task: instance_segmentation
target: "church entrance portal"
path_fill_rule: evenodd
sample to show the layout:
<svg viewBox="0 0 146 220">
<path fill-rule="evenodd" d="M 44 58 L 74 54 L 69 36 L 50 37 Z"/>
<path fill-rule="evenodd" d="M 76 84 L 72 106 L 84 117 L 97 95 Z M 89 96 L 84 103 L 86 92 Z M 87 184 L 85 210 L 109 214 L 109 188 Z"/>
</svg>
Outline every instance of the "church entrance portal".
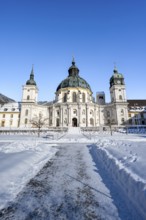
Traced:
<svg viewBox="0 0 146 220">
<path fill-rule="evenodd" d="M 72 125 L 73 127 L 77 127 L 77 120 L 78 119 L 74 118 L 72 120 Z"/>
</svg>

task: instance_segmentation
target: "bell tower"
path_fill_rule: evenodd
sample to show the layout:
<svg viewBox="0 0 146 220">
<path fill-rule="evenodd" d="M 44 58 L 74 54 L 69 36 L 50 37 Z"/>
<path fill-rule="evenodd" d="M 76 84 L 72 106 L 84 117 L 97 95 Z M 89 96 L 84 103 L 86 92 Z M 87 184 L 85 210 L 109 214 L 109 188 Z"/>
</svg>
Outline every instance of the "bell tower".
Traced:
<svg viewBox="0 0 146 220">
<path fill-rule="evenodd" d="M 110 91 L 111 101 L 112 103 L 119 102 L 124 102 L 128 101 L 126 99 L 126 92 L 124 78 L 122 74 L 118 72 L 116 68 L 115 68 L 113 72 L 113 74 L 111 78 L 110 79 Z"/>
<path fill-rule="evenodd" d="M 38 93 L 38 89 L 36 83 L 34 79 L 34 75 L 33 66 L 31 71 L 29 80 L 27 80 L 26 85 L 23 86 L 22 98 L 22 102 L 25 103 L 36 103 L 37 101 Z"/>
<path fill-rule="evenodd" d="M 113 115 L 112 121 L 113 119 L 114 124 L 120 125 L 124 125 L 128 123 L 128 105 L 126 97 L 126 90 L 125 85 L 124 78 L 122 74 L 118 72 L 116 68 L 114 68 L 113 74 L 111 78 L 110 79 L 110 89 L 111 103 Z"/>
</svg>

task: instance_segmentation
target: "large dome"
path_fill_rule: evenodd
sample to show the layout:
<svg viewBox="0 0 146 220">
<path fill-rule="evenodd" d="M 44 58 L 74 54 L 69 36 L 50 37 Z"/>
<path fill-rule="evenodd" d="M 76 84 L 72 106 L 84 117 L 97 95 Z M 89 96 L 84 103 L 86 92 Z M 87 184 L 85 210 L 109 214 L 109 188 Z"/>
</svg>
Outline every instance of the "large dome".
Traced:
<svg viewBox="0 0 146 220">
<path fill-rule="evenodd" d="M 63 88 L 72 87 L 79 87 L 83 88 L 88 89 L 92 92 L 90 86 L 86 81 L 87 80 L 85 80 L 79 76 L 79 70 L 75 65 L 74 59 L 72 62 L 72 66 L 70 67 L 68 71 L 69 73 L 68 77 L 61 82 L 58 86 L 56 90 L 57 91 Z"/>
</svg>

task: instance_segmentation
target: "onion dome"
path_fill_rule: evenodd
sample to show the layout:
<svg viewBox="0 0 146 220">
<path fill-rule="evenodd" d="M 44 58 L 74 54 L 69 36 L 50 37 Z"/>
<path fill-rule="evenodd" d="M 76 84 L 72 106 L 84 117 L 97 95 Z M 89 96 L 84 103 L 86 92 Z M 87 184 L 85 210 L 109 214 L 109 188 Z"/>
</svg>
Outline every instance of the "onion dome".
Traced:
<svg viewBox="0 0 146 220">
<path fill-rule="evenodd" d="M 124 84 L 124 79 L 123 74 L 119 73 L 117 69 L 115 68 L 114 68 L 112 77 L 110 79 L 110 87 L 112 87 L 114 85 L 124 85 L 125 83 Z"/>
<path fill-rule="evenodd" d="M 61 82 L 58 86 L 56 90 L 56 92 L 61 89 L 64 88 L 72 87 L 76 88 L 74 87 L 79 87 L 83 88 L 88 89 L 92 92 L 90 86 L 86 81 L 87 80 L 85 80 L 79 76 L 79 70 L 77 66 L 76 67 L 75 62 L 73 58 L 72 65 L 69 69 L 68 72 L 69 73 L 68 77 Z"/>
<path fill-rule="evenodd" d="M 26 85 L 35 85 L 36 87 L 36 81 L 35 83 L 34 77 L 33 66 L 32 68 L 30 76 L 30 78 L 31 79 L 27 80 Z"/>
</svg>

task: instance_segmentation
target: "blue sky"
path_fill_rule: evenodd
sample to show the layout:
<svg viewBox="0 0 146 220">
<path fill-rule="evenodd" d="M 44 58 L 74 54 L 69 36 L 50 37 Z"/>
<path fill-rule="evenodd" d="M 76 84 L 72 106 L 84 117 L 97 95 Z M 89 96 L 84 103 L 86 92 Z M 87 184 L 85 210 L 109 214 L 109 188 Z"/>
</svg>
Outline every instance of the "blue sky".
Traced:
<svg viewBox="0 0 146 220">
<path fill-rule="evenodd" d="M 113 73 L 114 61 L 119 72 L 123 73 L 125 78 L 128 99 L 146 99 L 146 18 L 146 0 L 0 0 L 0 93 L 8 96 L 20 102 L 22 95 L 22 87 L 28 79 L 33 63 L 34 67 L 35 79 L 39 89 L 39 100 L 52 100 L 55 96 L 55 91 L 58 85 L 68 74 L 68 68 L 70 67 L 73 55 L 75 58 L 76 64 L 80 70 L 80 76 L 84 78 L 91 86 L 94 97 L 97 91 L 105 91 L 107 103 L 110 101 L 109 90 L 109 79 Z"/>
</svg>

